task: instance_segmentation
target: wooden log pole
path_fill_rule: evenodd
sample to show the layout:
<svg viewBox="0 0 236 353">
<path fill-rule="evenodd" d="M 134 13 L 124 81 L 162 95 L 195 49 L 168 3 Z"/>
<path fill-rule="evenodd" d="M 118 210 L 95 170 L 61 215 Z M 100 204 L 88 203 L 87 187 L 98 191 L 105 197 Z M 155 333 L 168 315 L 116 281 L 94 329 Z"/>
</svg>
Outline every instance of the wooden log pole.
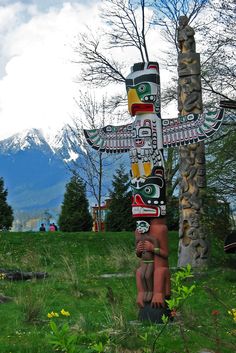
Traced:
<svg viewBox="0 0 236 353">
<path fill-rule="evenodd" d="M 179 147 L 180 161 L 180 172 L 181 180 L 180 184 L 179 205 L 180 209 L 179 238 L 178 267 L 181 267 L 189 264 L 193 267 L 205 267 L 207 263 L 209 248 L 207 236 L 204 232 L 201 222 L 202 214 L 202 196 L 205 190 L 206 184 L 205 155 L 205 147 L 203 142 Z M 180 52 L 178 56 L 178 106 L 179 114 L 183 116 L 192 113 L 203 113 L 201 82 L 200 56 L 196 51 L 194 35 L 194 29 L 188 25 L 188 18 L 185 16 L 180 16 L 179 20 L 178 37 L 178 41 Z"/>
</svg>

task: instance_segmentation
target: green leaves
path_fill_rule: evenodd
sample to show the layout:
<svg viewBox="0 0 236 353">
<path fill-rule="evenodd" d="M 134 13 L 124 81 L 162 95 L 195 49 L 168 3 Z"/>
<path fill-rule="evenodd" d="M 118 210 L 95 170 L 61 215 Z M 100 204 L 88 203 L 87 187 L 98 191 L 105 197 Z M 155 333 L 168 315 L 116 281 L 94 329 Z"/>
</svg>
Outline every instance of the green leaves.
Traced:
<svg viewBox="0 0 236 353">
<path fill-rule="evenodd" d="M 103 353 L 105 348 L 102 342 L 98 342 L 100 343 L 96 343 L 91 346 L 91 347 L 95 352 L 99 353 Z"/>
<path fill-rule="evenodd" d="M 53 334 L 58 335 L 59 333 L 57 326 L 55 322 L 51 320 L 49 324 L 51 329 L 52 329 Z"/>
<path fill-rule="evenodd" d="M 163 314 L 161 319 L 162 319 L 163 324 L 166 325 L 168 323 L 169 319 L 169 317 L 164 314 Z"/>
<path fill-rule="evenodd" d="M 71 333 L 70 330 L 68 323 L 65 323 L 61 326 L 57 325 L 52 319 L 49 323 L 50 329 L 51 327 L 51 332 L 49 336 L 48 337 L 48 341 L 55 349 L 59 349 L 63 352 L 69 353 L 73 353 L 77 351 L 76 350 L 77 336 Z"/>
<path fill-rule="evenodd" d="M 194 284 L 190 286 L 186 286 L 184 283 L 187 279 L 193 277 L 193 276 L 190 263 L 184 268 L 182 268 L 171 277 L 172 285 L 172 294 L 171 299 L 167 300 L 166 301 L 170 310 L 176 310 L 181 306 L 182 302 L 192 295 L 196 287 Z"/>
<path fill-rule="evenodd" d="M 144 334 L 139 336 L 143 341 L 147 342 L 148 338 L 148 334 L 146 331 Z"/>
</svg>

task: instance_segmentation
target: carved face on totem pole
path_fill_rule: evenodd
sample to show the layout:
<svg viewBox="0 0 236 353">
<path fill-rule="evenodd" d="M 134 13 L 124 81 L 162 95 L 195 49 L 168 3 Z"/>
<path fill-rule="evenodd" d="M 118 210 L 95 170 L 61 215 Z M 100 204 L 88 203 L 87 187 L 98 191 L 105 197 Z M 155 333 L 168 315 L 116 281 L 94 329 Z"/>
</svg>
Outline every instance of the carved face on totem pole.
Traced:
<svg viewBox="0 0 236 353">
<path fill-rule="evenodd" d="M 143 220 L 135 222 L 137 223 L 136 229 L 139 233 L 143 234 L 148 232 L 150 227 L 150 224 L 147 222 Z"/>
<path fill-rule="evenodd" d="M 131 163 L 131 175 L 132 173 L 131 186 L 133 191 L 132 208 L 133 217 L 141 218 L 144 217 L 160 217 L 166 215 L 165 195 L 164 162 L 162 152 L 163 147 L 162 138 L 162 126 L 160 114 L 160 86 L 159 67 L 157 62 L 149 62 L 147 63 L 138 63 L 133 66 L 132 71 L 126 80 L 126 85 L 128 97 L 128 108 L 131 115 L 136 117 L 133 123 L 132 137 L 133 143 L 130 151 Z"/>
<path fill-rule="evenodd" d="M 140 114 L 154 113 L 159 114 L 160 112 L 160 87 L 159 66 L 157 62 L 150 62 L 148 63 L 138 63 L 133 65 L 132 70 L 126 79 L 126 86 L 128 97 L 128 108 L 131 116 L 136 116 Z"/>
<path fill-rule="evenodd" d="M 151 175 L 146 178 L 138 178 L 131 180 L 131 185 L 133 193 L 132 200 L 132 211 L 133 217 L 161 217 L 166 215 L 165 192 L 165 188 L 164 169 L 161 167 L 154 167 L 152 171 Z"/>
</svg>

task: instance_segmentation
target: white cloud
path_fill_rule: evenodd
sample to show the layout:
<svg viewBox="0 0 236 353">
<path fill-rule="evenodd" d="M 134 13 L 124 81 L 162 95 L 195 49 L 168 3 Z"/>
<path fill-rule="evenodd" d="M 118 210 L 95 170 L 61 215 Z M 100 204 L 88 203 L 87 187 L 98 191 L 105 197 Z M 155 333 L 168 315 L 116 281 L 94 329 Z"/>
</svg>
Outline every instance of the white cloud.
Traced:
<svg viewBox="0 0 236 353">
<path fill-rule="evenodd" d="M 0 138 L 6 137 L 25 128 L 36 127 L 46 128 L 50 125 L 57 128 L 68 120 L 73 108 L 73 99 L 79 86 L 73 82 L 79 67 L 71 62 L 73 55 L 73 48 L 72 44 L 75 37 L 82 29 L 84 20 L 92 18 L 88 15 L 94 14 L 93 21 L 96 16 L 97 10 L 96 6 L 88 8 L 78 4 L 64 3 L 61 8 L 51 8 L 46 12 L 42 13 L 33 5 L 28 6 L 19 3 L 0 8 L 0 39 L 5 60 L 5 65 L 0 82 Z M 9 20 L 9 27 L 6 25 Z"/>
<path fill-rule="evenodd" d="M 0 127 L 0 138 L 5 138 L 12 134 L 28 128 L 41 128 L 47 131 L 60 128 L 64 123 L 69 121 L 70 117 L 78 114 L 78 110 L 75 106 L 73 98 L 78 96 L 78 91 L 84 87 L 75 83 L 75 79 L 79 74 L 79 65 L 73 64 L 74 52 L 74 46 L 78 34 L 85 30 L 85 26 L 91 27 L 96 33 L 101 24 L 98 14 L 100 0 L 88 3 L 78 0 L 68 2 L 58 1 L 49 1 L 50 7 L 38 8 L 39 1 L 24 1 L 13 3 L 9 0 L 3 6 L 0 1 Z M 149 36 L 151 55 L 150 60 L 158 59 L 162 55 L 158 49 L 162 47 L 160 34 L 155 30 L 151 30 Z M 129 61 L 128 66 L 139 59 L 138 52 L 131 48 L 116 49 L 115 53 L 121 61 Z M 161 72 L 162 82 L 166 81 L 167 72 Z M 100 95 L 103 90 L 98 90 Z M 55 3 L 54 8 L 51 3 Z"/>
</svg>

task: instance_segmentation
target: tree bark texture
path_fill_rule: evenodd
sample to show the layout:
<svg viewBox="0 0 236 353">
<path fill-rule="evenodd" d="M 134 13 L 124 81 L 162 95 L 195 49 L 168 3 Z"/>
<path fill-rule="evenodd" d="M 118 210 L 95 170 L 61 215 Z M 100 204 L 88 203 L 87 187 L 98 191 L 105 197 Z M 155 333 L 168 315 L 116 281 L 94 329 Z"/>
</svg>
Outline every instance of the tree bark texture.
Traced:
<svg viewBox="0 0 236 353">
<path fill-rule="evenodd" d="M 180 190 L 179 201 L 180 213 L 179 236 L 179 243 L 178 266 L 181 267 L 189 264 L 193 267 L 203 267 L 207 265 L 208 251 L 209 247 L 206 235 L 203 230 L 201 223 L 202 207 L 202 197 L 206 184 L 205 159 L 205 147 L 203 142 L 191 144 L 186 147 L 182 145 L 179 150 L 180 156 Z M 193 113 L 202 113 L 203 110 L 202 99 L 200 69 L 200 56 L 195 49 L 194 31 L 188 24 L 188 20 L 186 16 L 181 16 L 179 20 L 178 37 L 178 42 L 180 50 L 178 58 L 178 109 L 180 115 L 185 115 Z"/>
</svg>

